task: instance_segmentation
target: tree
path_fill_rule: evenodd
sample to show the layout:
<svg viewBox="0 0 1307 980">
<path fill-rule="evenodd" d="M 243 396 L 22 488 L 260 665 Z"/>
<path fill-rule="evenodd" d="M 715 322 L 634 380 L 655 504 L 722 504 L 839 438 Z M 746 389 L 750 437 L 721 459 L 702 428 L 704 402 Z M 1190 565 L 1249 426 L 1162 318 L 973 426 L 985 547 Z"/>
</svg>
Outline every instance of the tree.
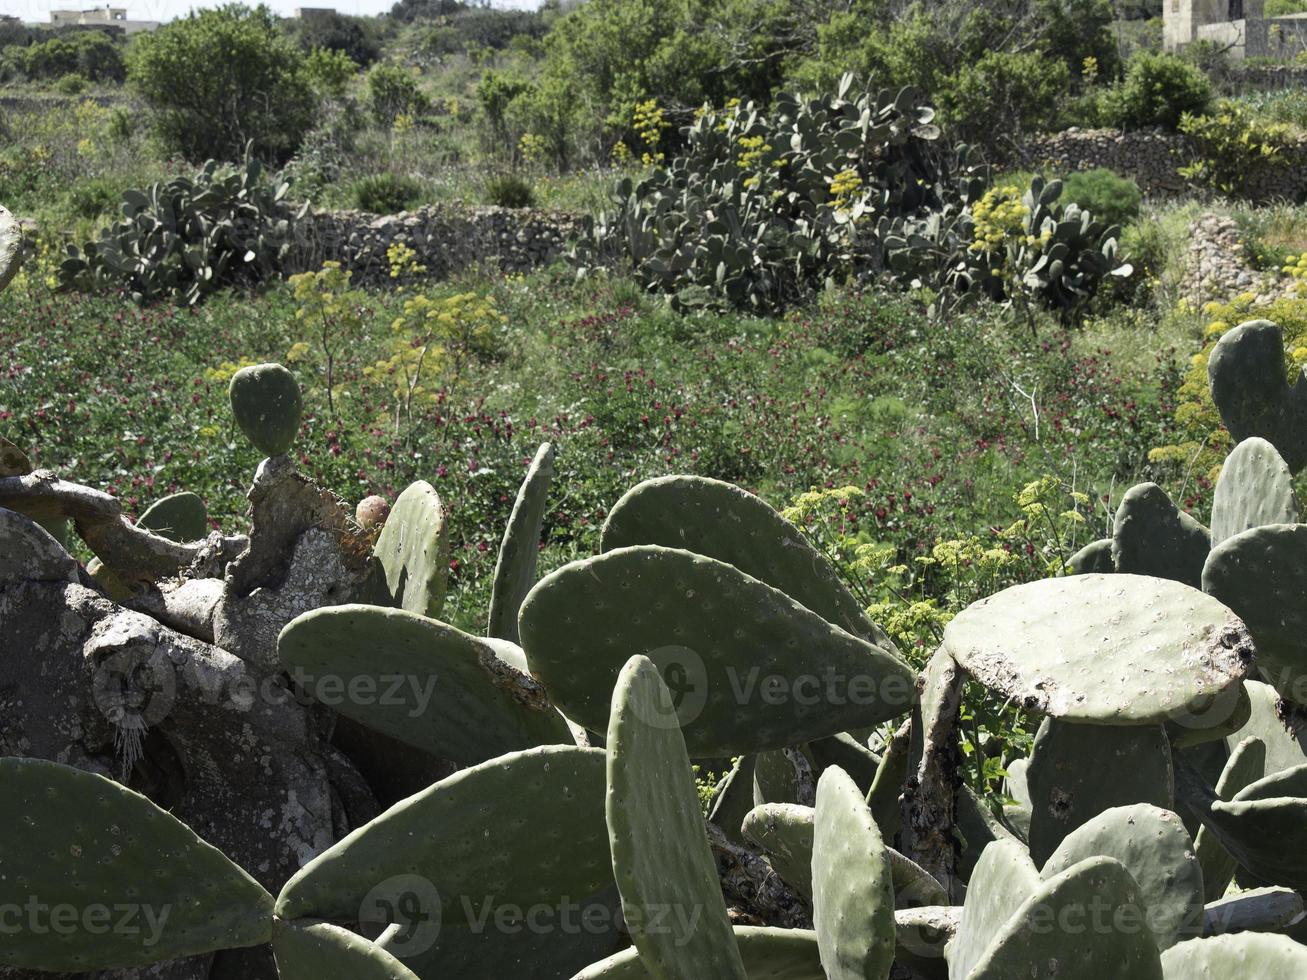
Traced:
<svg viewBox="0 0 1307 980">
<path fill-rule="evenodd" d="M 128 78 L 150 105 L 156 129 L 165 143 L 193 162 L 207 158 L 236 159 L 248 141 L 253 140 L 256 155 L 281 162 L 290 157 L 313 122 L 315 97 L 304 67 L 304 54 L 279 31 L 269 8 L 233 4 L 216 9 L 199 11 L 136 39 L 128 57 Z"/>
<path fill-rule="evenodd" d="M 323 49 L 345 53 L 357 66 L 366 68 L 380 58 L 381 46 L 373 32 L 368 30 L 361 19 L 332 13 L 299 21 L 298 38 L 301 48 L 306 52 Z"/>
</svg>

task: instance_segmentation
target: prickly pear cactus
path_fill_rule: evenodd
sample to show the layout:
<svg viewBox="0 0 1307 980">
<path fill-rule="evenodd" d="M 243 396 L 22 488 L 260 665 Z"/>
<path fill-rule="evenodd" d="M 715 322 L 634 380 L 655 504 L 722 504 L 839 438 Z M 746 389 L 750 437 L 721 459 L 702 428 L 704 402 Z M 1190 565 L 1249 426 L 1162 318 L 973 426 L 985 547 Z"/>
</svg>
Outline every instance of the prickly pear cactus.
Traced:
<svg viewBox="0 0 1307 980">
<path fill-rule="evenodd" d="M 781 878 L 802 895 L 812 899 L 812 862 L 814 831 L 814 808 L 800 805 L 767 803 L 756 807 L 748 813 L 743 822 L 743 835 L 765 853 Z"/>
<path fill-rule="evenodd" d="M 717 782 L 709 807 L 708 820 L 721 830 L 728 840 L 737 843 L 743 843 L 742 823 L 755 806 L 753 785 L 755 761 L 755 755 L 744 755 L 735 760 L 730 770 Z"/>
<path fill-rule="evenodd" d="M 541 579 L 524 603 L 520 620 L 522 642 L 534 677 L 540 679 L 565 715 L 594 732 L 604 730 L 612 684 L 626 657 L 638 652 L 654 660 L 678 698 L 677 709 L 692 756 L 715 757 L 786 746 L 897 717 L 911 708 L 913 679 L 911 670 L 894 655 L 834 626 L 785 594 L 723 562 L 678 549 L 644 546 L 620 549 L 566 566 Z M 830 683 L 840 687 L 818 713 L 808 707 L 809 687 Z"/>
<path fill-rule="evenodd" d="M 29 928 L 7 933 L 0 949 L 0 966 L 81 973 L 92 969 L 125 968 L 221 949 L 258 945 L 271 939 L 273 899 L 257 882 L 187 827 L 144 797 L 102 776 L 38 759 L 0 758 L 0 869 L 0 906 L 16 909 L 44 908 L 51 916 L 61 909 L 106 909 L 120 928 L 80 917 L 73 930 L 51 942 L 51 921 L 28 920 Z M 134 912 L 126 926 L 126 902 Z"/>
<path fill-rule="evenodd" d="M 1215 788 L 1217 799 L 1230 800 L 1247 786 L 1266 775 L 1266 746 L 1260 739 L 1250 736 L 1241 741 L 1231 752 Z M 1226 892 L 1237 870 L 1237 863 L 1209 828 L 1203 826 L 1194 838 L 1194 850 L 1202 871 L 1205 901 L 1211 902 L 1220 899 Z"/>
<path fill-rule="evenodd" d="M 962 668 L 982 684 L 1028 708 L 1059 719 L 1107 725 L 1138 725 L 1185 718 L 1243 680 L 1253 665 L 1254 645 L 1243 622 L 1221 602 L 1181 583 L 1146 576 L 1086 574 L 1040 581 L 1013 587 L 971 605 L 947 625 L 943 644 Z M 1146 669 L 1139 661 L 1146 650 Z M 1232 712 L 1238 698 L 1229 699 Z"/>
<path fill-rule="evenodd" d="M 1068 560 L 1069 574 L 1110 573 L 1115 571 L 1112 553 L 1113 540 L 1109 538 L 1092 542 L 1079 550 Z"/>
<path fill-rule="evenodd" d="M 1290 470 L 1273 445 L 1262 438 L 1252 437 L 1238 444 L 1224 462 L 1213 496 L 1211 537 L 1213 547 L 1247 530 L 1269 525 L 1298 523 L 1299 510 Z"/>
<path fill-rule="evenodd" d="M 160 499 L 144 511 L 137 520 L 137 525 L 175 542 L 189 542 L 205 538 L 209 531 L 207 509 L 201 499 L 195 493 L 181 492 Z"/>
<path fill-rule="evenodd" d="M 521 605 L 536 580 L 537 557 L 549 490 L 553 478 L 555 450 L 551 443 L 544 443 L 538 449 L 516 498 L 499 550 L 493 580 L 487 635 L 515 642 L 519 641 L 518 616 Z"/>
<path fill-rule="evenodd" d="M 826 980 L 818 954 L 816 935 L 812 930 L 746 926 L 735 926 L 733 930 L 749 980 Z M 656 976 L 647 969 L 636 947 L 628 948 L 581 971 L 571 980 L 651 980 Z"/>
<path fill-rule="evenodd" d="M 255 447 L 269 457 L 279 456 L 288 452 L 298 432 L 302 409 L 300 388 L 292 373 L 280 364 L 267 363 L 243 368 L 234 374 L 229 385 L 229 395 L 235 420 L 243 433 Z"/>
<path fill-rule="evenodd" d="M 1204 882 L 1201 867 L 1193 849 L 1193 844 L 1179 817 L 1174 812 L 1146 804 L 1107 809 L 1066 836 L 1041 869 L 1041 879 L 1047 880 L 1089 858 L 1100 855 L 1117 859 L 1126 869 L 1140 888 L 1140 896 L 1148 912 L 1145 925 L 1153 934 L 1160 952 L 1181 939 L 1198 935 L 1202 928 Z"/>
<path fill-rule="evenodd" d="M 1227 980 L 1239 977 L 1255 977 L 1259 980 L 1298 980 L 1307 974 L 1307 947 L 1282 936 L 1248 932 L 1240 934 L 1190 940 L 1172 947 L 1161 957 L 1165 980 Z"/>
<path fill-rule="evenodd" d="M 1134 487 L 1124 495 L 1116 513 L 1113 528 L 1112 558 L 1115 572 L 1148 575 L 1180 582 L 1195 588 L 1200 588 L 1203 565 L 1211 548 L 1210 533 L 1189 515 L 1178 508 L 1157 484 L 1148 483 Z"/>
<path fill-rule="evenodd" d="M 420 976 L 466 976 L 569 975 L 618 949 L 607 829 L 604 820 L 604 754 L 601 750 L 554 746 L 512 753 L 460 771 L 397 804 L 308 863 L 284 886 L 275 908 L 280 919 L 358 920 L 375 927 L 401 924 L 402 941 L 388 946 L 389 951 Z M 581 931 L 572 943 L 560 943 L 558 933 L 522 928 L 510 934 L 494 928 L 495 916 L 514 909 L 563 910 L 566 903 L 581 906 L 577 913 L 600 927 Z"/>
<path fill-rule="evenodd" d="M 365 589 L 364 601 L 399 607 L 410 612 L 434 618 L 439 618 L 447 589 L 449 558 L 448 529 L 445 512 L 435 488 L 424 481 L 416 481 L 402 492 L 387 517 L 373 549 L 376 565 Z"/>
<path fill-rule="evenodd" d="M 1307 525 L 1280 524 L 1254 528 L 1227 539 L 1210 554 L 1203 575 L 1203 589 L 1235 611 L 1247 625 L 1255 642 L 1259 671 L 1285 699 L 1307 706 Z"/>
<path fill-rule="evenodd" d="M 607 734 L 608 784 L 606 807 L 614 872 L 622 899 L 623 915 L 644 966 L 659 980 L 694 977 L 748 980 L 724 905 L 715 862 L 706 838 L 689 760 L 670 693 L 652 660 L 636 655 L 622 668 L 612 698 L 612 715 Z"/>
<path fill-rule="evenodd" d="M 871 980 L 888 977 L 893 963 L 895 947 L 894 896 L 888 853 L 864 796 L 850 777 L 836 766 L 824 771 L 818 783 L 814 822 L 812 862 L 813 919 L 822 963 L 828 980 Z"/>
<path fill-rule="evenodd" d="M 1208 366 L 1211 395 L 1222 419 L 1236 442 L 1258 436 L 1272 444 L 1294 474 L 1307 464 L 1307 386 L 1298 378 L 1292 386 L 1286 378 L 1285 355 L 1281 328 L 1269 321 L 1257 320 L 1239 325 L 1222 336 L 1210 355 Z"/>
<path fill-rule="evenodd" d="M 1296 768 L 1273 774 L 1246 786 L 1229 801 L 1213 799 L 1202 820 L 1240 865 L 1239 881 L 1251 884 L 1288 887 L 1301 891 L 1307 888 L 1307 764 Z"/>
<path fill-rule="evenodd" d="M 697 476 L 669 476 L 643 481 L 621 497 L 608 516 L 602 532 L 601 550 L 605 552 L 638 545 L 655 545 L 683 549 L 723 561 L 785 593 L 830 622 L 885 649 L 894 650 L 888 636 L 870 620 L 828 560 L 807 539 L 801 531 L 762 500 L 733 484 Z"/>
<path fill-rule="evenodd" d="M 21 268 L 23 256 L 23 240 L 22 231 L 17 221 L 7 209 L 0 205 L 0 290 L 4 289 L 13 279 Z"/>
<path fill-rule="evenodd" d="M 417 976 L 381 947 L 354 933 L 327 922 L 298 921 L 277 924 L 272 945 L 280 980 L 317 980 L 330 976 L 348 976 L 354 980 L 420 980 Z"/>
<path fill-rule="evenodd" d="M 529 686 L 536 696 L 534 702 L 525 702 L 513 686 L 515 670 L 500 660 L 489 643 L 440 622 L 402 610 L 355 604 L 322 608 L 300 615 L 283 629 L 278 641 L 278 656 L 299 686 L 324 704 L 369 727 L 436 756 L 467 766 L 509 752 L 547 744 L 569 744 L 573 741 L 566 723 L 535 684 Z"/>
<path fill-rule="evenodd" d="M 1042 866 L 1071 833 L 1111 808 L 1146 803 L 1168 810 L 1174 807 L 1174 779 L 1169 741 L 1162 726 L 1092 726 L 1045 718 L 1037 733 L 1027 769 L 1027 784 L 1031 799 L 1031 811 L 1029 845 L 1033 859 Z"/>
</svg>

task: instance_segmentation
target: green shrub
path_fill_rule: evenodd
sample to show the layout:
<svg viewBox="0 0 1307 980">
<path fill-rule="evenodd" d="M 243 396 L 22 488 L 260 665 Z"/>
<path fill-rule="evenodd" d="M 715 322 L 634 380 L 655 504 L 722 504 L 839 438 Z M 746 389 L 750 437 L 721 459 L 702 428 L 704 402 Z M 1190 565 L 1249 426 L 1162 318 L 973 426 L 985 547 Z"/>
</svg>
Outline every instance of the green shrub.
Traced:
<svg viewBox="0 0 1307 980">
<path fill-rule="evenodd" d="M 529 208 L 536 204 L 533 186 L 518 174 L 506 173 L 492 176 L 485 181 L 485 199 L 487 203 L 501 207 L 514 209 Z"/>
<path fill-rule="evenodd" d="M 1059 98 L 1069 85 L 1070 73 L 1065 63 L 1035 52 L 988 51 L 976 62 L 960 68 L 953 84 L 940 93 L 939 106 L 949 125 L 951 135 L 968 143 L 991 146 L 999 139 L 1017 140 L 1025 133 L 1050 127 L 1054 119 Z"/>
<path fill-rule="evenodd" d="M 1109 124 L 1126 129 L 1134 129 L 1157 126 L 1175 130 L 1184 114 L 1202 114 L 1210 106 L 1213 96 L 1211 83 L 1198 67 L 1174 55 L 1151 52 L 1141 52 L 1131 59 L 1124 81 L 1105 92 L 1100 105 L 1102 116 Z"/>
<path fill-rule="evenodd" d="M 190 160 L 239 158 L 250 139 L 257 155 L 283 162 L 292 154 L 313 121 L 315 98 L 304 68 L 304 54 L 279 31 L 272 14 L 264 5 L 253 9 L 235 4 L 212 10 L 201 10 L 134 39 L 128 60 L 128 77 L 150 106 L 155 127 L 164 143 Z"/>
<path fill-rule="evenodd" d="M 71 72 L 59 78 L 54 87 L 57 92 L 66 95 L 76 95 L 85 91 L 89 84 L 85 76 L 75 72 Z"/>
<path fill-rule="evenodd" d="M 325 48 L 314 48 L 305 59 L 305 75 L 316 92 L 323 98 L 339 99 L 343 97 L 350 82 L 358 72 L 359 66 L 342 50 Z"/>
<path fill-rule="evenodd" d="M 1139 187 L 1133 180 L 1121 176 L 1106 168 L 1097 168 L 1089 171 L 1073 172 L 1064 179 L 1061 200 L 1069 204 L 1073 203 L 1088 211 L 1107 225 L 1128 225 L 1138 216 L 1142 195 Z"/>
<path fill-rule="evenodd" d="M 1307 0 L 1266 0 L 1264 14 L 1268 18 L 1272 18 L 1296 14 L 1307 11 Z"/>
<path fill-rule="evenodd" d="M 121 200 L 121 189 L 111 181 L 104 178 L 94 178 L 76 183 L 66 192 L 65 199 L 68 209 L 76 216 L 89 219 L 96 218 L 116 210 Z"/>
<path fill-rule="evenodd" d="M 355 182 L 352 188 L 352 197 L 357 209 L 376 214 L 391 214 L 413 209 L 422 203 L 424 195 L 423 185 L 414 178 L 388 172 L 384 172 L 362 178 Z"/>
<path fill-rule="evenodd" d="M 1289 165 L 1286 151 L 1296 144 L 1295 134 L 1287 124 L 1260 122 L 1247 107 L 1239 103 L 1223 100 L 1210 114 L 1184 115 L 1179 130 L 1192 138 L 1197 156 L 1189 165 L 1180 168 L 1180 174 L 1220 193 L 1233 196 L 1246 196 L 1253 182 L 1267 171 Z"/>
<path fill-rule="evenodd" d="M 376 64 L 369 70 L 367 77 L 367 107 L 378 124 L 389 128 L 400 115 L 415 115 L 429 110 L 430 102 L 426 94 L 421 91 L 417 78 L 413 72 L 400 66 L 391 64 Z"/>
<path fill-rule="evenodd" d="M 109 35 L 103 31 L 89 30 L 51 38 L 24 48 L 18 48 L 16 58 L 19 67 L 31 79 L 57 79 L 70 74 L 78 74 L 89 80 L 103 82 L 122 82 L 127 75 L 121 46 Z"/>
</svg>

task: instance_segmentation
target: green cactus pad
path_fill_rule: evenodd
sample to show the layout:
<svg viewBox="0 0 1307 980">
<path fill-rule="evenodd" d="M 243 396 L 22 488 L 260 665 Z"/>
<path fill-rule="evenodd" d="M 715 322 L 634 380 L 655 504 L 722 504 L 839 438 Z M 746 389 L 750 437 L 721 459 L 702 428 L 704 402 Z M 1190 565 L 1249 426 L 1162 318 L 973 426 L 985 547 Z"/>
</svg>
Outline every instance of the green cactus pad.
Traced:
<svg viewBox="0 0 1307 980">
<path fill-rule="evenodd" d="M 670 694 L 653 660 L 635 655 L 621 670 L 612 697 L 612 716 L 607 735 L 607 814 L 613 867 L 626 923 L 641 959 L 654 977 L 665 980 L 687 977 L 708 977 L 745 980 L 746 974 L 732 932 L 713 856 L 707 840 L 690 764 Z"/>
<path fill-rule="evenodd" d="M 1239 881 L 1260 885 L 1289 887 L 1299 891 L 1307 891 L 1307 764 L 1268 776 L 1245 787 L 1229 801 L 1214 800 L 1203 826 L 1211 829 L 1242 868 Z"/>
<path fill-rule="evenodd" d="M 1230 687 L 1205 703 L 1197 702 L 1185 714 L 1173 717 L 1166 722 L 1166 729 L 1174 749 L 1183 749 L 1227 738 L 1244 727 L 1250 721 L 1252 709 L 1251 700 L 1243 684 Z"/>
<path fill-rule="evenodd" d="M 983 850 L 972 874 L 957 931 L 946 952 L 951 977 L 968 978 L 999 932 L 1018 908 L 1042 887 L 1039 872 L 1026 848 L 1014 840 L 1001 840 L 993 842 Z"/>
<path fill-rule="evenodd" d="M 1271 887 L 1243 891 L 1211 902 L 1204 908 L 1203 935 L 1207 936 L 1245 932 L 1279 932 L 1299 918 L 1304 913 L 1304 899 L 1296 892 L 1287 888 Z"/>
<path fill-rule="evenodd" d="M 814 827 L 814 810 L 810 807 L 793 804 L 768 803 L 755 807 L 745 818 L 743 824 L 744 836 L 762 850 L 781 879 L 806 898 L 812 899 L 812 862 Z"/>
<path fill-rule="evenodd" d="M 974 874 L 974 870 L 985 849 L 994 842 L 1005 840 L 1020 844 L 1023 849 L 1027 849 L 1025 842 L 1016 835 L 1011 828 L 995 815 L 986 801 L 964 783 L 958 787 L 955 797 L 955 835 L 960 838 L 962 846 L 958 856 L 958 869 L 964 879 L 970 880 Z"/>
<path fill-rule="evenodd" d="M 460 765 L 471 765 L 508 752 L 549 744 L 574 744 L 565 721 L 543 696 L 529 704 L 516 698 L 510 684 L 512 671 L 487 642 L 440 622 L 402 610 L 355 604 L 320 608 L 301 615 L 281 630 L 277 654 L 295 682 L 321 703 L 374 730 Z"/>
<path fill-rule="evenodd" d="M 1240 442 L 1226 459 L 1215 489 L 1212 508 L 1212 547 L 1251 528 L 1270 525 L 1298 523 L 1298 505 L 1289 468 L 1272 445 L 1264 439 L 1253 437 Z"/>
<path fill-rule="evenodd" d="M 22 476 L 33 472 L 33 466 L 27 454 L 20 448 L 0 434 L 0 477 Z"/>
<path fill-rule="evenodd" d="M 279 980 L 320 980 L 325 977 L 346 976 L 354 980 L 419 980 L 416 975 L 383 949 L 370 941 L 352 932 L 326 922 L 298 921 L 279 925 L 272 942 Z"/>
<path fill-rule="evenodd" d="M 267 943 L 272 933 L 272 898 L 257 882 L 185 825 L 142 796 L 104 777 L 43 760 L 3 757 L 0 770 L 0 907 L 23 911 L 16 934 L 8 931 L 0 945 L 0 966 L 75 973 L 137 966 L 222 949 Z M 60 920 L 71 929 L 63 934 Z"/>
<path fill-rule="evenodd" d="M 1266 745 L 1258 738 L 1250 736 L 1241 741 L 1231 753 L 1215 787 L 1217 798 L 1229 801 L 1247 786 L 1265 776 Z M 1205 901 L 1214 902 L 1225 894 L 1237 869 L 1237 862 L 1208 827 L 1201 827 L 1194 838 L 1194 849 L 1202 871 Z"/>
<path fill-rule="evenodd" d="M 1255 528 L 1227 539 L 1210 554 L 1203 575 L 1203 589 L 1232 609 L 1246 623 L 1256 645 L 1258 669 L 1284 698 L 1307 706 L 1307 525 L 1273 525 Z"/>
<path fill-rule="evenodd" d="M 1141 925 L 1148 911 L 1142 902 L 1139 888 L 1127 870 L 1113 858 L 1096 855 L 1047 880 L 1001 925 L 984 954 L 969 973 L 957 975 L 968 980 L 1011 980 L 1018 977 L 1057 977 L 1061 980 L 1101 980 L 1108 977 L 1135 980 L 1162 980 L 1161 957 L 1150 932 Z"/>
<path fill-rule="evenodd" d="M 1027 771 L 1027 780 L 1032 804 L 1029 843 L 1032 857 L 1041 867 L 1069 834 L 1109 809 L 1146 802 L 1166 810 L 1174 808 L 1174 781 L 1169 743 L 1162 726 L 1117 727 L 1082 725 L 1046 718 L 1037 732 Z"/>
<path fill-rule="evenodd" d="M 816 933 L 810 930 L 744 926 L 735 926 L 733 931 L 741 954 L 748 980 L 825 980 L 818 953 Z M 571 980 L 650 980 L 654 976 L 646 968 L 635 946 L 628 948 L 581 971 Z"/>
<path fill-rule="evenodd" d="M 209 531 L 207 510 L 201 498 L 191 492 L 181 492 L 160 499 L 144 511 L 137 521 L 137 526 L 147 529 L 161 536 L 177 542 L 190 542 L 205 538 Z"/>
<path fill-rule="evenodd" d="M 1296 713 L 1296 723 L 1291 726 L 1288 713 L 1280 711 L 1281 701 L 1277 692 L 1269 684 L 1250 680 L 1243 685 L 1250 701 L 1251 711 L 1249 722 L 1226 741 L 1233 750 L 1245 737 L 1254 736 L 1264 743 L 1266 751 L 1265 769 L 1257 778 L 1307 763 L 1307 729 L 1301 712 Z"/>
<path fill-rule="evenodd" d="M 910 761 L 910 739 L 896 737 L 887 742 L 878 770 L 867 795 L 867 801 L 885 839 L 895 839 L 901 827 L 901 793 L 908 776 Z"/>
<path fill-rule="evenodd" d="M 604 753 L 597 749 L 551 746 L 506 755 L 454 774 L 394 806 L 311 861 L 286 884 L 276 904 L 281 919 L 310 918 L 352 921 L 398 908 L 404 941 L 386 947 L 419 976 L 522 976 L 537 968 L 541 975 L 568 975 L 617 949 L 607 828 L 604 821 Z M 518 916 L 502 929 L 500 913 L 536 908 L 557 913 L 539 921 L 555 926 L 564 914 L 591 925 L 560 944 L 559 930 L 528 929 Z"/>
<path fill-rule="evenodd" d="M 1133 487 L 1124 495 L 1116 513 L 1113 530 L 1112 554 L 1114 570 L 1120 573 L 1144 575 L 1176 581 L 1195 588 L 1200 588 L 1203 565 L 1211 546 L 1210 532 L 1177 506 L 1157 484 L 1147 483 Z"/>
<path fill-rule="evenodd" d="M 835 766 L 826 770 L 818 781 L 814 822 L 812 869 L 813 918 L 821 959 L 828 980 L 878 980 L 889 976 L 895 949 L 894 893 L 888 853 L 862 792 L 844 771 Z"/>
<path fill-rule="evenodd" d="M 13 279 L 21 267 L 23 260 L 23 236 L 21 227 L 18 222 L 6 208 L 0 205 L 0 290 L 4 289 Z"/>
<path fill-rule="evenodd" d="M 229 386 L 229 395 L 234 417 L 243 434 L 261 452 L 270 457 L 287 453 L 298 433 L 302 409 L 300 388 L 292 373 L 280 364 L 270 363 L 243 368 L 232 376 Z"/>
<path fill-rule="evenodd" d="M 487 635 L 517 642 L 520 606 L 536 580 L 537 558 L 548 493 L 553 478 L 555 450 L 549 442 L 539 447 L 517 495 L 499 550 L 493 579 Z"/>
<path fill-rule="evenodd" d="M 1187 830 L 1176 813 L 1146 804 L 1108 809 L 1068 835 L 1041 869 L 1041 878 L 1047 880 L 1092 856 L 1108 856 L 1120 861 L 1139 886 L 1141 898 L 1148 911 L 1146 923 L 1154 935 L 1160 952 L 1181 939 L 1201 935 L 1204 901 L 1202 872 Z"/>
<path fill-rule="evenodd" d="M 1256 320 L 1239 325 L 1222 336 L 1210 355 L 1208 367 L 1212 398 L 1226 426 L 1237 442 L 1258 436 L 1271 443 L 1294 474 L 1307 465 L 1307 386 L 1299 380 L 1291 386 L 1286 378 L 1285 355 L 1282 332 L 1278 326 L 1266 320 Z"/>
<path fill-rule="evenodd" d="M 944 644 L 962 668 L 987 687 L 1025 707 L 1057 718 L 1108 725 L 1136 725 L 1186 718 L 1244 679 L 1253 662 L 1253 645 L 1242 622 L 1218 600 L 1177 582 L 1144 576 L 1088 574 L 1039 581 L 1013 587 L 971 605 L 945 627 Z"/>
<path fill-rule="evenodd" d="M 753 776 L 755 756 L 745 755 L 736 759 L 731 769 L 717 784 L 709 806 L 708 819 L 721 830 L 728 840 L 738 844 L 744 841 L 742 825 L 746 817 L 754 807 Z"/>
<path fill-rule="evenodd" d="M 849 733 L 838 733 L 827 738 L 816 740 L 808 744 L 808 753 L 819 772 L 831 766 L 838 766 L 851 776 L 865 794 L 870 791 L 882 761 L 868 746 Z"/>
<path fill-rule="evenodd" d="M 1190 940 L 1172 947 L 1161 957 L 1165 980 L 1233 980 L 1237 978 L 1255 978 L 1259 980 L 1300 980 L 1307 975 L 1307 947 L 1284 936 L 1250 932 L 1240 934 Z"/>
<path fill-rule="evenodd" d="M 626 657 L 634 653 L 651 657 L 678 696 L 678 713 L 691 754 L 703 758 L 782 747 L 893 718 L 910 709 L 915 677 L 898 657 L 834 626 L 778 590 L 720 561 L 675 549 L 647 546 L 617 550 L 563 567 L 541 580 L 525 601 L 520 619 L 523 643 L 533 675 L 545 685 L 563 714 L 593 731 L 604 730 L 612 685 Z"/>
<path fill-rule="evenodd" d="M 1111 573 L 1115 571 L 1112 554 L 1113 540 L 1109 538 L 1093 542 L 1080 549 L 1068 561 L 1070 574 Z"/>
<path fill-rule="evenodd" d="M 365 590 L 365 601 L 397 607 L 422 615 L 438 619 L 445 599 L 449 562 L 448 526 L 440 499 L 434 488 L 424 481 L 416 481 L 402 492 L 390 512 L 373 548 L 373 556 L 377 563 L 371 580 Z"/>
<path fill-rule="evenodd" d="M 753 801 L 755 806 L 767 803 L 799 803 L 800 778 L 794 763 L 783 750 L 776 749 L 758 753 L 755 758 L 753 781 Z"/>
<path fill-rule="evenodd" d="M 886 634 L 869 619 L 827 558 L 818 551 L 796 527 L 758 497 L 730 483 L 696 476 L 669 476 L 643 481 L 620 498 L 606 519 L 601 538 L 602 552 L 640 545 L 657 545 L 691 551 L 721 561 L 783 592 L 832 623 L 887 650 L 897 652 Z"/>
</svg>

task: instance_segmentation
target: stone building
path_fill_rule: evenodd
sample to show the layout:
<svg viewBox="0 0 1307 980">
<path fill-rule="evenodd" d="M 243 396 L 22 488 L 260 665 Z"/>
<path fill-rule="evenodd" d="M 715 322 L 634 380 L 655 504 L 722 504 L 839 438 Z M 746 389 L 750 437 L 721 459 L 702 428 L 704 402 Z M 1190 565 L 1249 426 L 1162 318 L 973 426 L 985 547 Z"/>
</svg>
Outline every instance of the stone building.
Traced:
<svg viewBox="0 0 1307 980">
<path fill-rule="evenodd" d="M 51 9 L 50 14 L 50 26 L 101 26 L 120 29 L 127 34 L 155 30 L 160 22 L 131 20 L 126 9 L 107 6 L 82 9 Z"/>
<path fill-rule="evenodd" d="M 1265 0 L 1164 0 L 1164 45 L 1167 51 L 1177 51 L 1197 41 L 1209 41 L 1227 50 L 1231 58 L 1266 57 L 1290 59 L 1307 50 L 1307 13 L 1269 18 L 1265 16 Z"/>
</svg>

